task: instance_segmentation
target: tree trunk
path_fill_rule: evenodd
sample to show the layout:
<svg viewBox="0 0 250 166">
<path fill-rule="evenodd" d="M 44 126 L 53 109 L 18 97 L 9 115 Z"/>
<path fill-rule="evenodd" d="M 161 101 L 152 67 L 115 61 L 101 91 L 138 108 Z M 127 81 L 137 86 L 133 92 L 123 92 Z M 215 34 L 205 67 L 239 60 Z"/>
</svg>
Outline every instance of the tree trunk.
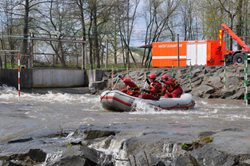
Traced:
<svg viewBox="0 0 250 166">
<path fill-rule="evenodd" d="M 84 19 L 85 19 L 84 15 L 83 4 L 83 0 L 79 0 L 78 2 L 78 6 L 80 11 L 81 24 L 82 28 L 81 26 L 82 31 L 82 35 L 83 41 L 86 41 L 86 30 L 85 23 Z M 86 54 L 85 56 L 86 49 L 85 51 L 85 44 L 87 43 L 82 43 L 82 66 L 83 70 L 85 67 L 86 69 L 85 62 L 86 64 L 85 59 Z"/>
<path fill-rule="evenodd" d="M 97 66 L 97 68 L 100 68 L 100 59 L 99 46 L 98 37 L 97 22 L 97 7 L 96 5 L 98 4 L 94 3 L 93 6 L 94 6 L 93 9 L 93 18 L 94 24 L 93 28 L 94 34 L 93 33 L 94 39 L 94 50 Z"/>
<path fill-rule="evenodd" d="M 233 23 L 234 19 L 234 18 L 231 14 L 230 19 L 230 27 L 233 31 L 234 21 Z M 230 37 L 229 50 L 233 50 L 233 40 L 231 36 Z"/>
<path fill-rule="evenodd" d="M 22 55 L 23 54 L 21 61 L 21 63 L 27 67 L 28 69 L 28 58 L 29 58 L 27 54 L 28 41 L 29 25 L 29 0 L 25 0 L 25 7 L 24 20 L 23 35 L 24 39 L 23 40 Z"/>
<path fill-rule="evenodd" d="M 238 0 L 237 3 L 238 1 L 237 8 L 238 13 L 237 18 L 236 33 L 238 36 L 242 38 L 242 34 L 244 26 L 243 27 L 244 22 L 243 21 L 242 10 L 243 4 L 243 0 Z M 238 43 L 238 48 L 240 51 L 241 47 Z"/>
</svg>

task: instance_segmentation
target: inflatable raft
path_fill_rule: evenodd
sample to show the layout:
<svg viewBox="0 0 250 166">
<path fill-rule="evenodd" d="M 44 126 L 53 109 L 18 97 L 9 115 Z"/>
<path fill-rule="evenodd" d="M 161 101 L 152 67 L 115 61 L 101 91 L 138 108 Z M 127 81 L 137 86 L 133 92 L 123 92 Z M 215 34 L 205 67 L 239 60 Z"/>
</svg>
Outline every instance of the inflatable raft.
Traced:
<svg viewBox="0 0 250 166">
<path fill-rule="evenodd" d="M 160 100 L 148 100 L 130 96 L 120 91 L 116 90 L 111 90 L 113 91 L 105 91 L 101 94 L 100 98 L 103 108 L 113 111 L 126 112 L 131 111 L 134 103 L 139 102 L 137 101 L 142 101 L 150 105 L 156 106 L 166 110 L 173 109 L 190 109 L 194 107 L 195 103 L 193 99 L 191 94 L 187 94 L 187 93 L 182 94 L 180 98 L 160 98 Z"/>
</svg>

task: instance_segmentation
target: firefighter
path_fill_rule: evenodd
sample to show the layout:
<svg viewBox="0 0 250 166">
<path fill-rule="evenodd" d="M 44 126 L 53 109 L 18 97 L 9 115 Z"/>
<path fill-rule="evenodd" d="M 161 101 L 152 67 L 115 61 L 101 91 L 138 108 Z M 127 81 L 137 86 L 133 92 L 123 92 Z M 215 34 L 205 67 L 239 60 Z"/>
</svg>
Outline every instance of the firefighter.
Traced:
<svg viewBox="0 0 250 166">
<path fill-rule="evenodd" d="M 161 78 L 161 82 L 163 83 L 162 94 L 166 98 L 179 98 L 183 92 L 183 90 L 178 82 L 175 78 L 168 78 L 170 77 L 166 74 L 163 74 Z"/>
<path fill-rule="evenodd" d="M 142 92 L 142 93 L 139 97 L 144 99 L 159 100 L 161 95 L 161 90 L 162 88 L 161 83 L 156 80 L 156 74 L 153 73 L 148 76 L 149 80 L 147 79 L 145 80 L 149 83 L 149 87 L 148 90 L 143 89 Z"/>
<path fill-rule="evenodd" d="M 121 90 L 121 92 L 128 94 L 128 95 L 138 97 L 140 94 L 140 89 L 131 79 L 127 77 L 122 77 L 121 75 L 117 76 L 123 81 L 126 86 L 126 87 Z"/>
</svg>

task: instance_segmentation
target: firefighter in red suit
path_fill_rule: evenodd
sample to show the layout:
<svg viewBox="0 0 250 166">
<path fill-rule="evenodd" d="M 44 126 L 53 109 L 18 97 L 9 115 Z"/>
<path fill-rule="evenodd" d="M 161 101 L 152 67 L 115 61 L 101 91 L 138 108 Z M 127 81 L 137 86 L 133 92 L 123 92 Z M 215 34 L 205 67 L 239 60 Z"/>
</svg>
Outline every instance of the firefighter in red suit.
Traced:
<svg viewBox="0 0 250 166">
<path fill-rule="evenodd" d="M 161 82 L 163 83 L 162 94 L 166 98 L 179 98 L 183 92 L 183 90 L 177 80 L 173 78 L 169 78 L 168 75 L 164 74 L 161 78 Z"/>
<path fill-rule="evenodd" d="M 149 84 L 149 86 L 148 90 L 142 90 L 142 94 L 139 97 L 144 99 L 159 100 L 161 95 L 161 90 L 162 88 L 161 83 L 156 80 L 156 74 L 153 73 L 148 76 L 149 80 L 148 79 L 146 80 Z"/>
<path fill-rule="evenodd" d="M 127 86 L 120 91 L 127 94 L 129 94 L 127 95 L 138 97 L 140 94 L 140 90 L 139 88 L 130 78 L 126 77 L 118 76 L 124 83 L 124 84 Z"/>
</svg>

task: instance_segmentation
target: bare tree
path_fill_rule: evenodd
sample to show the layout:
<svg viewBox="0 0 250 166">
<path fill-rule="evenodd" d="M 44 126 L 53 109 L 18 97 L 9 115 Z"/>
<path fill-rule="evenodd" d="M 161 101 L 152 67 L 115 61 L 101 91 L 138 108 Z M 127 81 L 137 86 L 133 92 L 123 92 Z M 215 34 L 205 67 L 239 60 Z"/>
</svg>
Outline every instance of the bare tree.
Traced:
<svg viewBox="0 0 250 166">
<path fill-rule="evenodd" d="M 146 32 L 145 41 L 145 45 L 151 45 L 152 42 L 158 41 L 162 34 L 164 29 L 168 26 L 168 23 L 170 18 L 176 10 L 179 4 L 179 1 L 175 1 L 167 0 L 169 1 L 157 0 L 158 1 L 149 0 L 147 6 L 148 4 L 147 9 L 148 13 L 146 13 L 146 21 L 147 25 Z M 147 52 L 145 49 L 142 62 L 142 65 L 149 67 L 151 60 L 150 56 L 151 52 L 151 47 L 149 47 Z"/>
<path fill-rule="evenodd" d="M 84 41 L 86 41 L 87 37 L 86 39 L 86 29 L 85 18 L 84 5 L 84 1 L 86 0 L 75 0 L 79 10 L 80 17 L 82 36 Z M 86 68 L 85 63 L 86 63 L 85 60 L 85 56 L 87 55 L 83 54 L 85 55 L 81 58 L 83 58 L 82 60 L 82 64 L 83 68 Z M 85 45 L 84 43 L 82 44 L 83 50 L 82 50 L 84 54 L 85 52 L 86 52 Z"/>
<path fill-rule="evenodd" d="M 132 54 L 132 53 L 130 49 L 131 36 L 133 31 L 134 25 L 134 24 L 136 17 L 137 10 L 140 0 L 132 0 L 134 1 L 128 0 L 126 0 L 122 2 L 119 10 L 120 10 L 119 16 L 121 16 L 119 19 L 119 29 L 121 37 L 121 41 L 125 47 L 125 51 L 126 55 L 125 57 L 124 64 L 128 65 L 129 68 L 130 66 L 130 55 L 135 65 L 136 63 L 136 61 Z M 132 13 L 131 15 L 129 14 Z M 122 8 L 124 9 L 121 9 Z"/>
<path fill-rule="evenodd" d="M 230 27 L 233 31 L 234 27 L 234 20 L 236 16 L 240 13 L 242 4 L 242 0 L 238 0 L 235 2 L 235 0 L 218 0 L 222 8 L 227 14 L 230 20 Z M 233 39 L 230 37 L 229 49 L 232 50 L 233 48 Z M 235 4 L 237 1 L 238 3 L 236 6 Z"/>
<path fill-rule="evenodd" d="M 15 10 L 17 6 L 18 8 L 19 3 L 18 1 L 12 0 L 3 0 L 0 5 L 3 12 L 3 16 L 1 21 L 3 26 L 2 29 L 2 34 L 8 35 L 6 37 L 2 38 L 1 42 L 2 48 L 3 49 L 13 50 L 18 49 L 18 44 L 17 40 L 13 38 L 13 35 L 20 33 L 21 23 L 18 19 L 15 19 L 20 17 L 20 16 Z M 14 68 L 15 63 L 15 59 L 16 55 L 14 52 L 10 52 L 10 60 L 12 68 Z M 4 56 L 7 58 L 8 58 L 6 55 Z M 6 63 L 5 66 L 7 65 Z"/>
</svg>

